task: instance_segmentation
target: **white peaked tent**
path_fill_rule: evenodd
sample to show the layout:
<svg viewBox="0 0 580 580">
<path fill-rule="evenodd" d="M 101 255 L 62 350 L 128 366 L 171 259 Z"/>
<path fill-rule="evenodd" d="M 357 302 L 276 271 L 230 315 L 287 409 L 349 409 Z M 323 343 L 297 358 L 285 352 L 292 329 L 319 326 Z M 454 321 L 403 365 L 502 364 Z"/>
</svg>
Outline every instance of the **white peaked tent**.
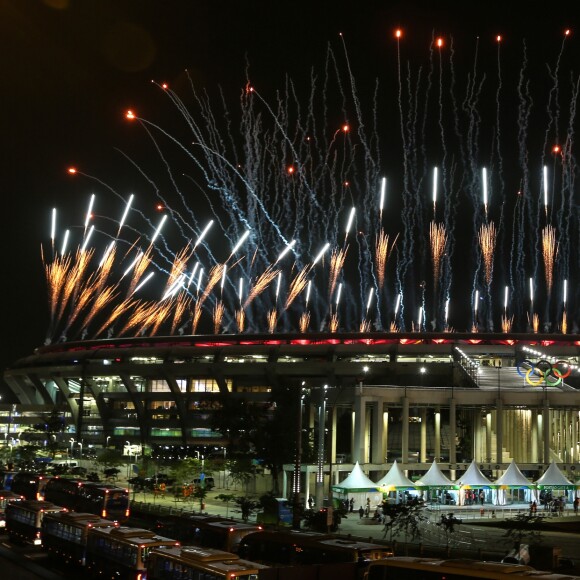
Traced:
<svg viewBox="0 0 580 580">
<path fill-rule="evenodd" d="M 356 511 L 361 506 L 365 507 L 368 499 L 370 499 L 370 503 L 373 508 L 379 504 L 381 499 L 381 495 L 377 489 L 377 485 L 370 480 L 364 473 L 357 461 L 350 474 L 342 481 L 338 484 L 332 486 L 332 490 L 344 496 L 345 499 L 354 498 L 354 507 Z"/>
<path fill-rule="evenodd" d="M 492 485 L 497 490 L 496 505 L 503 505 L 507 503 L 506 498 L 506 490 L 523 489 L 526 502 L 533 501 L 537 501 L 535 490 L 535 485 L 524 476 L 513 459 L 504 474 Z"/>
<path fill-rule="evenodd" d="M 395 492 L 395 498 L 398 491 L 411 490 L 415 490 L 415 484 L 405 476 L 396 460 L 395 461 L 385 476 L 376 483 L 377 488 L 383 493 L 390 494 L 388 493 Z"/>
<path fill-rule="evenodd" d="M 440 490 L 447 490 L 439 499 L 440 502 L 446 504 L 453 504 L 457 502 L 457 497 L 452 497 L 448 490 L 457 490 L 458 486 L 444 475 L 436 461 L 433 462 L 428 471 L 417 481 L 415 483 L 416 488 L 422 491 L 425 490 L 427 493 L 427 499 L 434 499 Z M 432 495 L 433 490 L 436 495 Z"/>
<path fill-rule="evenodd" d="M 460 504 L 465 505 L 465 491 L 471 489 L 473 490 L 490 489 L 493 484 L 480 470 L 475 460 L 472 460 L 471 464 L 463 475 L 454 483 L 460 487 Z"/>
<path fill-rule="evenodd" d="M 546 472 L 534 483 L 540 489 L 552 490 L 556 489 L 565 490 L 575 489 L 577 487 L 571 481 L 566 478 L 558 467 L 553 459 Z"/>
<path fill-rule="evenodd" d="M 417 488 L 438 489 L 455 489 L 459 487 L 448 478 L 444 475 L 436 461 L 433 461 L 432 465 L 426 473 L 414 484 Z"/>
</svg>

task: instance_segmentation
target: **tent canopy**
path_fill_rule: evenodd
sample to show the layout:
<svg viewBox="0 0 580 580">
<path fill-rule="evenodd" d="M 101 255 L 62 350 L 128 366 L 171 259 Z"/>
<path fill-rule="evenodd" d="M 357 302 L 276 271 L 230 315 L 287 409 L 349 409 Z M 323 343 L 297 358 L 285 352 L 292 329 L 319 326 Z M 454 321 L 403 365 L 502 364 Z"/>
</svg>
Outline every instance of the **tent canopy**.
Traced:
<svg viewBox="0 0 580 580">
<path fill-rule="evenodd" d="M 332 486 L 332 490 L 342 493 L 350 493 L 376 491 L 378 486 L 371 481 L 364 473 L 358 462 L 357 461 L 351 472 L 343 481 L 336 485 Z"/>
<path fill-rule="evenodd" d="M 416 488 L 423 489 L 457 489 L 458 485 L 455 484 L 443 474 L 435 460 L 433 462 L 428 471 L 414 484 Z"/>
<path fill-rule="evenodd" d="M 474 460 L 473 460 L 466 472 L 455 482 L 458 485 L 463 488 L 489 488 L 494 484 L 486 477 L 483 474 Z"/>
<path fill-rule="evenodd" d="M 504 474 L 492 485 L 501 489 L 529 488 L 534 486 L 522 473 L 513 459 Z"/>
<path fill-rule="evenodd" d="M 375 487 L 380 489 L 380 491 L 387 492 L 399 489 L 415 489 L 415 484 L 404 475 L 397 461 L 394 462 L 388 473 L 375 484 Z"/>
<path fill-rule="evenodd" d="M 576 485 L 574 484 L 564 476 L 553 459 L 551 463 L 546 471 L 535 483 L 538 489 L 575 489 Z"/>
</svg>

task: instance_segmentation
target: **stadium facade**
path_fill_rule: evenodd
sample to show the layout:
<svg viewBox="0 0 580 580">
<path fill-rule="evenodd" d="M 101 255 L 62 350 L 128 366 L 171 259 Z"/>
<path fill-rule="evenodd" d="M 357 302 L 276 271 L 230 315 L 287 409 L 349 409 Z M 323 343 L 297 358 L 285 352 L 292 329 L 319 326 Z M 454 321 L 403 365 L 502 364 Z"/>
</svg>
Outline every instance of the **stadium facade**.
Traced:
<svg viewBox="0 0 580 580">
<path fill-rule="evenodd" d="M 2 406 L 0 424 L 6 442 L 38 420 L 39 413 L 57 408 L 64 414 L 71 433 L 64 436 L 88 446 L 121 445 L 204 447 L 225 445 L 220 433 L 211 430 L 211 418 L 225 395 L 267 407 L 272 391 L 280 387 L 320 391 L 322 397 L 312 396 L 303 413 L 304 424 L 313 427 L 319 402 L 325 398 L 326 460 L 332 464 L 357 462 L 379 470 L 397 458 L 405 467 L 424 466 L 435 458 L 446 463 L 452 472 L 473 459 L 489 469 L 498 469 L 513 459 L 526 468 L 541 470 L 554 458 L 572 475 L 580 460 L 580 375 L 577 367 L 580 354 L 580 335 L 374 333 L 366 334 L 181 336 L 68 342 L 41 347 L 6 370 L 4 376 L 19 404 Z"/>
</svg>

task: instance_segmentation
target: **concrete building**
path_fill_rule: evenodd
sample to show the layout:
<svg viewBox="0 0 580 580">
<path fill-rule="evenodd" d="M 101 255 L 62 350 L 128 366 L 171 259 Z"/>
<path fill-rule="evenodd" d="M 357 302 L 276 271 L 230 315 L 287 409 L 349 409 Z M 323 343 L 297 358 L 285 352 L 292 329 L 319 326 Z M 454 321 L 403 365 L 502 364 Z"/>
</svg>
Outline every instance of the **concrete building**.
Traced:
<svg viewBox="0 0 580 580">
<path fill-rule="evenodd" d="M 407 469 L 425 470 L 435 457 L 452 474 L 474 458 L 486 469 L 499 470 L 514 458 L 520 467 L 541 472 L 554 457 L 572 477 L 580 462 L 580 375 L 577 369 L 580 347 L 580 335 L 532 335 L 396 333 L 345 334 L 188 336 L 120 339 L 63 343 L 43 347 L 5 371 L 4 376 L 19 404 L 0 406 L 0 439 L 8 444 L 28 425 L 38 421 L 39 414 L 56 408 L 64 414 L 71 433 L 65 435 L 90 446 L 135 444 L 145 446 L 219 447 L 225 443 L 219 433 L 211 430 L 211 413 L 219 407 L 222 396 L 240 398 L 266 405 L 272 391 L 282 386 L 315 391 L 327 386 L 324 414 L 326 432 L 325 461 L 337 465 L 361 462 L 367 473 L 384 471 L 395 458 Z M 303 411 L 304 424 L 313 428 L 320 411 L 316 395 Z"/>
</svg>

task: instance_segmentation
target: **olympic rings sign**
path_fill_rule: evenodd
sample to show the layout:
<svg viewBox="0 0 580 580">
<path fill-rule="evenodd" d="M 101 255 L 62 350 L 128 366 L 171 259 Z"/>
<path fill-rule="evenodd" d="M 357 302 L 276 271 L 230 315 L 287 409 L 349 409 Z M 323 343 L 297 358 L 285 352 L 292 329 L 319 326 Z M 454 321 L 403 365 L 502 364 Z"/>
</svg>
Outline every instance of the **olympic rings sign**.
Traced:
<svg viewBox="0 0 580 580">
<path fill-rule="evenodd" d="M 540 359 L 536 364 L 527 358 L 517 365 L 516 369 L 519 375 L 525 378 L 527 383 L 533 386 L 537 386 L 544 383 L 548 386 L 558 386 L 571 374 L 572 370 L 571 366 L 565 361 L 561 360 L 551 363 L 545 359 Z M 520 366 L 530 366 L 527 370 L 522 371 Z M 532 375 L 539 378 L 533 380 Z"/>
</svg>

